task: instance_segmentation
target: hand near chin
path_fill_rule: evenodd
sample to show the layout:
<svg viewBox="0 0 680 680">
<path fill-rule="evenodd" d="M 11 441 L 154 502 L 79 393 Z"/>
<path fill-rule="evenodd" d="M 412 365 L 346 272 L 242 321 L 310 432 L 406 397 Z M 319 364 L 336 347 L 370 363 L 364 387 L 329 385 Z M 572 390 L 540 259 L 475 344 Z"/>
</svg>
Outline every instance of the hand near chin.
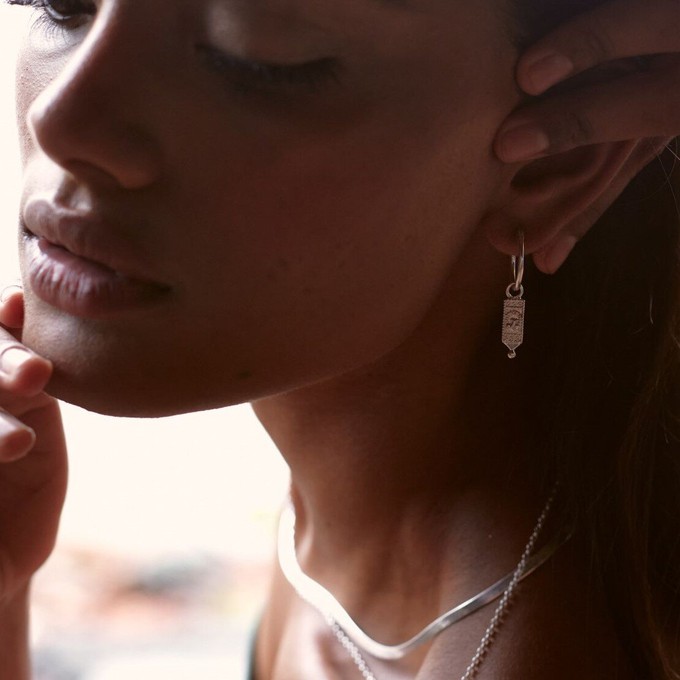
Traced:
<svg viewBox="0 0 680 680">
<path fill-rule="evenodd" d="M 0 607 L 25 591 L 31 577 L 52 551 L 66 491 L 67 471 L 66 449 L 58 403 L 43 391 L 53 371 L 50 362 L 25 349 L 19 341 L 23 316 L 23 295 L 18 287 L 4 289 L 0 304 Z"/>
</svg>

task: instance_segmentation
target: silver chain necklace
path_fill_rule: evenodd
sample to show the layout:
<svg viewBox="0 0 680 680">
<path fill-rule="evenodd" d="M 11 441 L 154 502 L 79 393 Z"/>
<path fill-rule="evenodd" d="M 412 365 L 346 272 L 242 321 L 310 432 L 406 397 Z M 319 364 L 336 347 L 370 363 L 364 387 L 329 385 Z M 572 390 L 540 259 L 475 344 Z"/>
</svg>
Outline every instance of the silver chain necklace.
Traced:
<svg viewBox="0 0 680 680">
<path fill-rule="evenodd" d="M 539 552 L 534 554 L 535 546 L 553 503 L 556 491 L 555 487 L 540 515 L 515 569 L 508 575 L 477 595 L 451 609 L 426 626 L 422 631 L 404 643 L 397 645 L 385 645 L 370 638 L 356 623 L 330 592 L 303 572 L 297 560 L 295 546 L 295 515 L 292 503 L 288 503 L 281 516 L 279 525 L 278 548 L 279 565 L 285 577 L 301 598 L 323 615 L 335 637 L 347 652 L 365 680 L 377 680 L 361 650 L 375 658 L 386 660 L 394 660 L 402 658 L 416 647 L 430 640 L 454 623 L 469 615 L 495 599 L 501 598 L 489 624 L 461 680 L 472 680 L 476 675 L 491 645 L 507 611 L 519 583 L 548 560 L 571 536 L 570 532 L 563 531 Z"/>
</svg>

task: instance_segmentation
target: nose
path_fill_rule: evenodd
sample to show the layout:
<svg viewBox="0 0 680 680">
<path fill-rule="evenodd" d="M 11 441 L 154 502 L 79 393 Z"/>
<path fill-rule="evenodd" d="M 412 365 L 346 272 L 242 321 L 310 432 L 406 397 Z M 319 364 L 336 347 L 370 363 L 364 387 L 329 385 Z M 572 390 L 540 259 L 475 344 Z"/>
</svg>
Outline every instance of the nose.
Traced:
<svg viewBox="0 0 680 680">
<path fill-rule="evenodd" d="M 155 183 L 161 172 L 161 148 L 153 133 L 153 103 L 141 64 L 140 47 L 135 42 L 140 37 L 122 33 L 121 22 L 117 22 L 119 27 L 98 26 L 98 17 L 83 42 L 73 50 L 58 73 L 32 102 L 27 112 L 27 124 L 35 142 L 45 154 L 79 180 L 85 183 L 128 189 L 141 189 Z"/>
</svg>

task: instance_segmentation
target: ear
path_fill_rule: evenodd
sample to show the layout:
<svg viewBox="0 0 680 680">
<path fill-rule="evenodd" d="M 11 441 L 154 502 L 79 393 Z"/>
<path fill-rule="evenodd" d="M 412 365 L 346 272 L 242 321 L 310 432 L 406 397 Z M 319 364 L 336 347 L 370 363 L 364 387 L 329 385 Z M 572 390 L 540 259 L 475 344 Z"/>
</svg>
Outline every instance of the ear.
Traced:
<svg viewBox="0 0 680 680">
<path fill-rule="evenodd" d="M 517 230 L 524 230 L 525 252 L 533 255 L 536 266 L 545 273 L 554 273 L 565 261 L 573 248 L 614 201 L 638 172 L 664 148 L 667 139 L 645 139 L 629 141 L 605 143 L 582 147 L 551 156 L 532 160 L 511 167 L 495 203 L 480 223 L 493 246 L 507 255 L 517 254 Z"/>
</svg>

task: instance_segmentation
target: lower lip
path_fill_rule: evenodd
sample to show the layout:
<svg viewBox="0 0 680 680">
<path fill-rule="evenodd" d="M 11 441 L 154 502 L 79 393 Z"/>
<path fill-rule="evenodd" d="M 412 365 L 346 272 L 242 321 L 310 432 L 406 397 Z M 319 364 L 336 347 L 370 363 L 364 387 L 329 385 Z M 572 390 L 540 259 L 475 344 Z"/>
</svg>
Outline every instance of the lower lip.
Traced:
<svg viewBox="0 0 680 680">
<path fill-rule="evenodd" d="M 71 315 L 89 318 L 100 318 L 156 304 L 166 296 L 170 289 L 159 284 L 129 278 L 95 262 L 77 256 L 72 253 L 41 238 L 31 236 L 26 240 L 25 251 L 27 258 L 27 277 L 32 291 L 45 302 Z"/>
</svg>

